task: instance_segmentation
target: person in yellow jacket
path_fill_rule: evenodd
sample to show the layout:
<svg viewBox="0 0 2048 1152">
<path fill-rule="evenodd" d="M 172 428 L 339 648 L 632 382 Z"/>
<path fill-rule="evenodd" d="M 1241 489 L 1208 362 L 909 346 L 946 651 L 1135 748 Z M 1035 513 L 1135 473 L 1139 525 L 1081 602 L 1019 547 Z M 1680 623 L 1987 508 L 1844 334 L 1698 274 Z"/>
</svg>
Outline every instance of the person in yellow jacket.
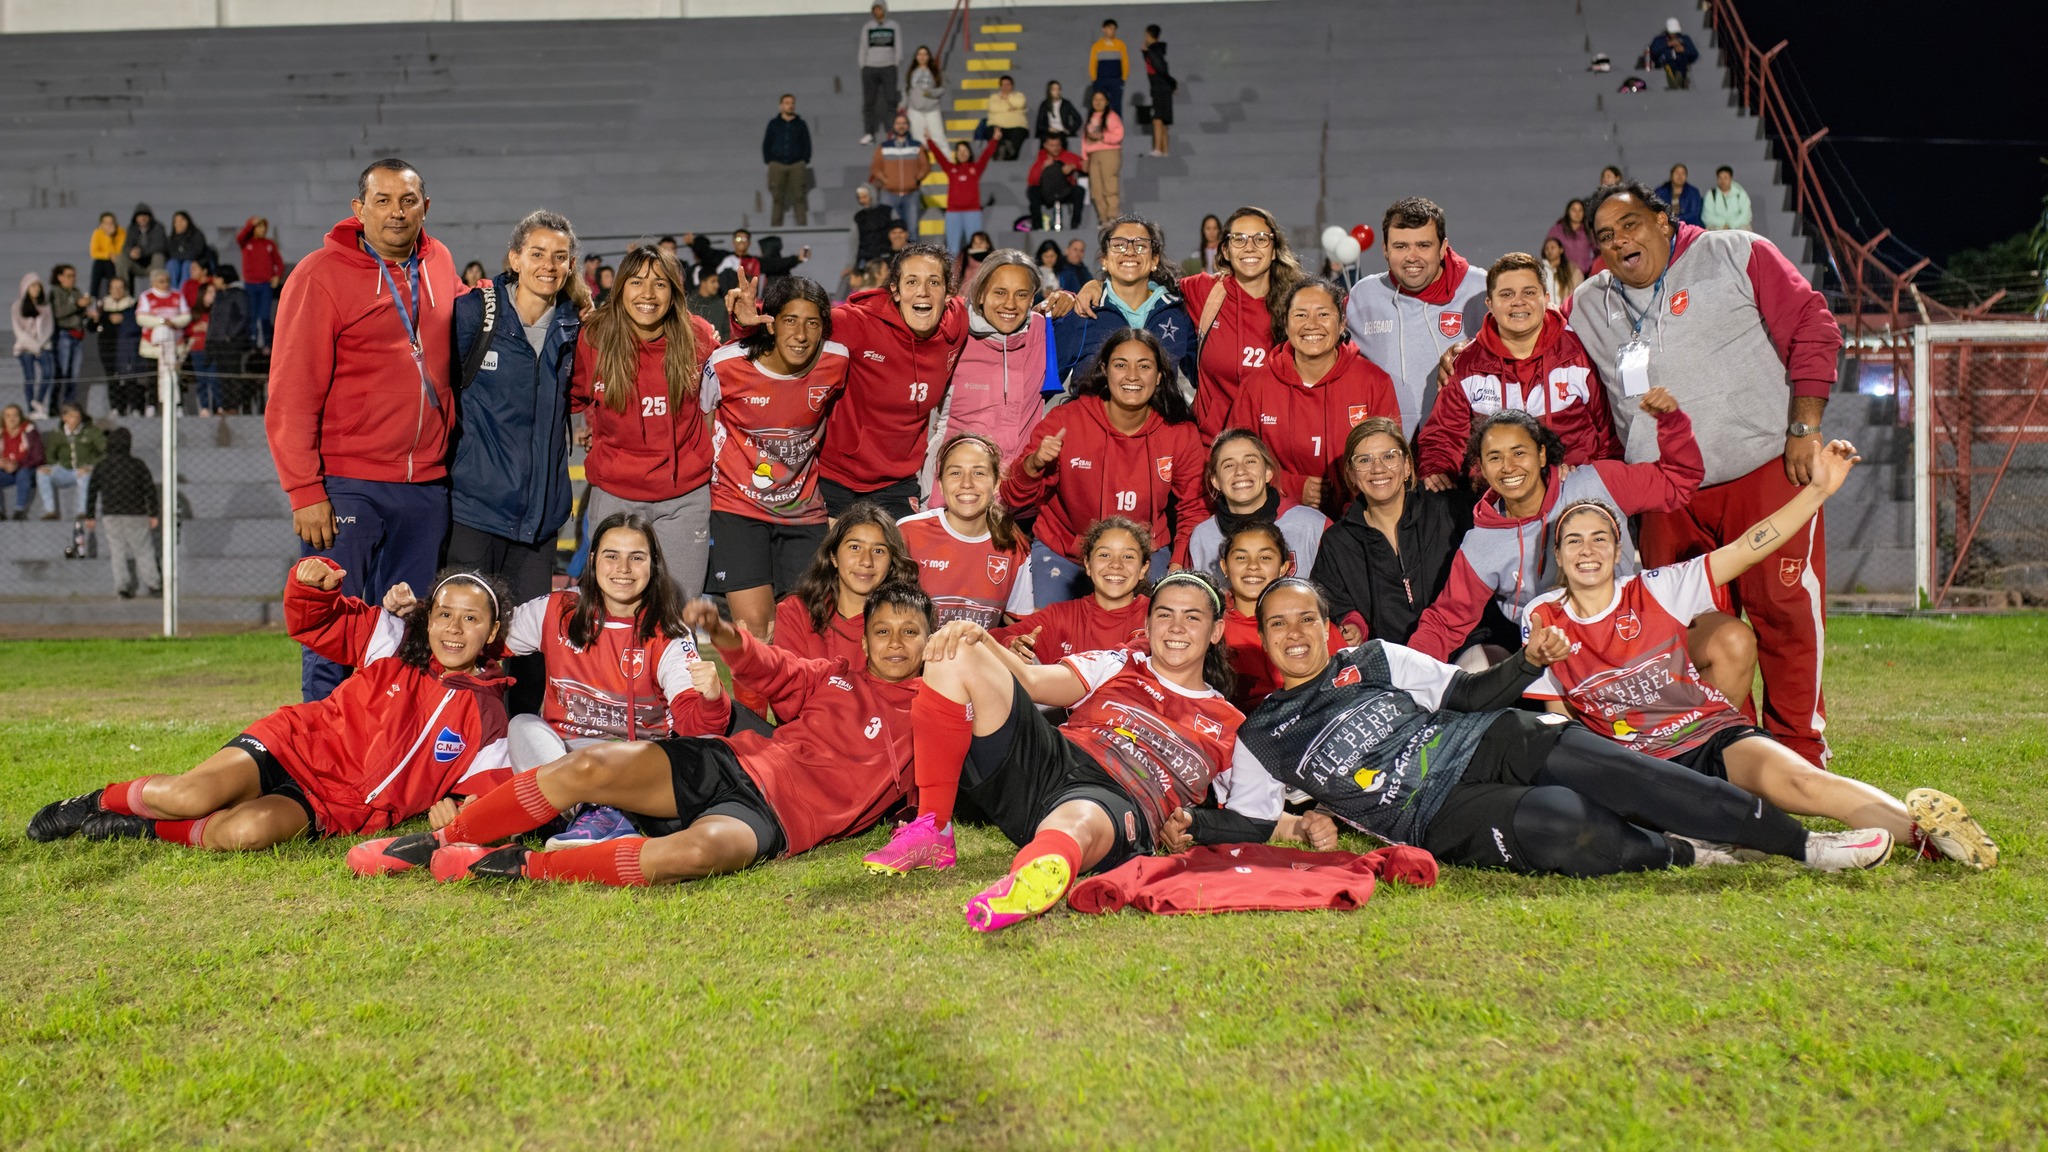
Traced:
<svg viewBox="0 0 2048 1152">
<path fill-rule="evenodd" d="M 1118 37 L 1118 24 L 1113 18 L 1103 21 L 1101 37 L 1091 45 L 1088 54 L 1088 74 L 1092 81 L 1091 91 L 1102 91 L 1108 98 L 1111 111 L 1120 111 L 1125 80 L 1130 74 L 1130 55 L 1126 44 Z"/>
<path fill-rule="evenodd" d="M 111 212 L 102 212 L 89 240 L 89 253 L 91 261 L 91 294 L 95 299 L 104 294 L 107 282 L 115 277 L 115 261 L 123 250 L 126 240 L 126 230 L 120 226 L 117 216 Z"/>
</svg>

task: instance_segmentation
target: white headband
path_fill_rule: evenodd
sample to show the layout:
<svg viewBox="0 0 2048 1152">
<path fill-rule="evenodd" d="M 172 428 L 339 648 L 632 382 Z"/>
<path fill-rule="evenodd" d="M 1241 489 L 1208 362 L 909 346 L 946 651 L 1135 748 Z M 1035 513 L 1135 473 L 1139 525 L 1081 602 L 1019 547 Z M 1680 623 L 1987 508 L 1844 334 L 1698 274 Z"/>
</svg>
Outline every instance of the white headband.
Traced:
<svg viewBox="0 0 2048 1152">
<path fill-rule="evenodd" d="M 447 584 L 457 581 L 469 582 L 484 591 L 492 603 L 494 619 L 502 619 L 503 614 L 495 593 L 488 583 L 480 575 L 469 572 L 458 572 L 444 578 L 436 584 L 429 599 L 429 605 L 437 598 L 439 593 Z"/>
</svg>

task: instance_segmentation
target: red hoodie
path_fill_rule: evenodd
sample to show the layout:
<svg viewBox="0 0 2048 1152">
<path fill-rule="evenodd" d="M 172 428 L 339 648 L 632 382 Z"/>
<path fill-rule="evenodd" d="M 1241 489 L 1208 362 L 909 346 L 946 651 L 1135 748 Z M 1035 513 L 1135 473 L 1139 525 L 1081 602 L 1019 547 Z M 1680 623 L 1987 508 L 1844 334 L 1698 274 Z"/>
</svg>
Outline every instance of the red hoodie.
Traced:
<svg viewBox="0 0 2048 1152">
<path fill-rule="evenodd" d="M 978 212 L 982 210 L 981 180 L 996 150 L 1001 136 L 992 136 L 980 157 L 964 163 L 957 163 L 950 159 L 950 154 L 927 139 L 926 146 L 936 163 L 946 175 L 948 182 L 946 210 L 950 212 Z"/>
<path fill-rule="evenodd" d="M 448 673 L 432 662 L 425 673 L 397 658 L 404 622 L 377 607 L 333 591 L 320 591 L 288 576 L 284 598 L 285 621 L 293 638 L 327 659 L 357 670 L 323 701 L 286 706 L 247 727 L 304 791 L 322 831 L 327 835 L 376 833 L 426 811 L 434 802 L 452 793 L 479 795 L 511 778 L 503 693 L 512 681 L 492 666 L 466 673 Z"/>
<path fill-rule="evenodd" d="M 827 622 L 825 634 L 816 631 L 807 607 L 801 597 L 791 593 L 777 603 L 772 635 L 772 646 L 802 658 L 840 659 L 855 667 L 864 666 L 866 659 L 864 644 L 864 614 L 848 617 L 839 615 L 836 610 Z"/>
<path fill-rule="evenodd" d="M 614 411 L 600 396 L 609 385 L 597 379 L 598 352 L 587 338 L 577 344 L 570 398 L 572 411 L 584 412 L 591 431 L 591 446 L 584 466 L 591 484 L 614 496 L 633 501 L 652 502 L 676 498 L 710 482 L 712 455 L 706 417 L 696 400 L 697 374 L 691 376 L 691 393 L 682 400 L 680 412 L 671 410 L 665 363 L 666 337 L 640 343 L 634 394 L 625 412 Z M 703 318 L 690 314 L 699 370 L 719 343 L 716 330 Z"/>
<path fill-rule="evenodd" d="M 452 302 L 464 290 L 447 248 L 423 232 L 417 241 L 420 361 L 416 361 L 385 276 L 409 295 L 407 267 L 382 262 L 363 247 L 361 222 L 349 217 L 331 229 L 320 249 L 301 260 L 285 287 L 278 308 L 265 427 L 275 467 L 294 511 L 327 500 L 324 478 L 329 475 L 378 482 L 422 482 L 442 480 L 455 411 L 450 387 Z"/>
<path fill-rule="evenodd" d="M 1045 505 L 1034 526 L 1034 536 L 1050 550 L 1079 561 L 1077 540 L 1094 521 L 1118 514 L 1149 526 L 1155 548 L 1164 547 L 1169 537 L 1169 507 L 1178 511 L 1171 539 L 1171 559 L 1176 564 L 1186 563 L 1187 539 L 1198 520 L 1206 518 L 1203 487 L 1207 456 L 1193 422 L 1169 424 L 1155 411 L 1149 411 L 1137 432 L 1126 435 L 1110 426 L 1106 400 L 1098 396 L 1082 396 L 1052 409 L 1027 436 L 1024 452 L 1006 468 L 1000 495 L 1007 506 L 1016 512 Z M 1060 457 L 1039 477 L 1030 477 L 1023 464 L 1047 435 L 1065 431 Z"/>
<path fill-rule="evenodd" d="M 918 475 L 925 461 L 930 417 L 944 399 L 947 382 L 968 338 L 967 308 L 959 297 L 945 300 L 940 325 L 931 337 L 914 337 L 887 289 L 867 289 L 833 308 L 833 338 L 853 352 L 846 387 L 827 415 L 825 438 L 818 457 L 821 476 L 856 492 L 871 492 Z M 735 328 L 735 340 L 746 333 Z"/>
<path fill-rule="evenodd" d="M 255 217 L 251 217 L 238 231 L 236 239 L 242 258 L 241 278 L 246 283 L 266 284 L 283 273 L 284 263 L 278 246 L 268 236 L 254 237 Z"/>
<path fill-rule="evenodd" d="M 1526 359 L 1513 359 L 1490 313 L 1483 321 L 1478 336 L 1454 361 L 1452 379 L 1439 389 L 1435 405 L 1418 431 L 1419 475 L 1462 475 L 1470 432 L 1478 422 L 1504 408 L 1525 410 L 1561 436 L 1566 448 L 1565 463 L 1575 466 L 1602 459 L 1622 459 L 1624 452 L 1614 430 L 1605 389 L 1584 348 L 1560 311 L 1548 311 L 1533 353 Z"/>
<path fill-rule="evenodd" d="M 1225 295 L 1210 329 L 1200 335 L 1194 417 L 1205 444 L 1210 443 L 1228 424 L 1229 413 L 1246 379 L 1266 364 L 1273 351 L 1271 317 L 1265 300 L 1251 297 L 1228 271 L 1183 276 L 1178 284 L 1189 316 L 1199 325 L 1209 305 L 1209 293 L 1220 289 Z"/>
<path fill-rule="evenodd" d="M 1305 480 L 1314 475 L 1323 481 L 1322 511 L 1333 518 L 1341 514 L 1347 499 L 1342 476 L 1342 450 L 1350 428 L 1369 417 L 1382 416 L 1400 421 L 1399 405 L 1391 378 L 1347 341 L 1338 346 L 1337 359 L 1321 380 L 1311 385 L 1302 381 L 1291 347 L 1276 348 L 1263 368 L 1248 373 L 1230 413 L 1229 424 L 1254 430 L 1277 457 L 1281 471 L 1274 484 L 1290 499 L 1302 501 Z"/>
<path fill-rule="evenodd" d="M 743 630 L 739 649 L 720 649 L 736 680 L 763 694 L 781 722 L 772 736 L 746 730 L 725 738 L 742 765 L 772 807 L 787 840 L 787 855 L 796 855 L 822 843 L 862 832 L 910 796 L 912 755 L 910 707 L 921 681 L 916 677 L 892 684 L 841 660 L 804 659 L 765 645 Z"/>
<path fill-rule="evenodd" d="M 1120 609 L 1104 609 L 1091 594 L 1072 600 L 1052 603 L 1007 626 L 991 630 L 991 635 L 1004 644 L 1018 636 L 1041 630 L 1034 643 L 1034 657 L 1038 663 L 1048 665 L 1082 652 L 1125 649 L 1137 652 L 1149 652 L 1147 625 L 1150 602 L 1148 596 L 1140 595 Z"/>
</svg>

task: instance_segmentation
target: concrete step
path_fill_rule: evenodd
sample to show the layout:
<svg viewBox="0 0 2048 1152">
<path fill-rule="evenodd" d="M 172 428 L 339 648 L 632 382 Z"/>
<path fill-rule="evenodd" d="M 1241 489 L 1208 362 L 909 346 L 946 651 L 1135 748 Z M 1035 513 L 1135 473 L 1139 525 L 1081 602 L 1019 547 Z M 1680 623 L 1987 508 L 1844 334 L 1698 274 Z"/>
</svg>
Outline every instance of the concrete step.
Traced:
<svg viewBox="0 0 2048 1152">
<path fill-rule="evenodd" d="M 161 623 L 162 600 L 150 598 L 121 599 L 111 594 L 55 599 L 27 599 L 0 595 L 0 625 L 16 630 L 117 627 L 126 625 L 143 632 Z M 283 619 L 281 600 L 265 598 L 201 596 L 180 596 L 178 608 L 181 625 L 240 625 L 252 628 L 280 627 Z"/>
</svg>

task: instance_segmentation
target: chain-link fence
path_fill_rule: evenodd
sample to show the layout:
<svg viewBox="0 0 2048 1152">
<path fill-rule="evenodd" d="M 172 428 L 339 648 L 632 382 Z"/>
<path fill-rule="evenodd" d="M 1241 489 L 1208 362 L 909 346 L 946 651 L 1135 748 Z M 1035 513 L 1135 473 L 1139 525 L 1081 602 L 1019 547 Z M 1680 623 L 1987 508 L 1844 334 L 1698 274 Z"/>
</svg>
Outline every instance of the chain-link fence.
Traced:
<svg viewBox="0 0 2048 1152">
<path fill-rule="evenodd" d="M 1978 323 L 1923 326 L 1915 330 L 1916 496 L 1916 565 L 1922 602 L 1935 607 L 2048 607 L 2048 323 Z"/>
</svg>

